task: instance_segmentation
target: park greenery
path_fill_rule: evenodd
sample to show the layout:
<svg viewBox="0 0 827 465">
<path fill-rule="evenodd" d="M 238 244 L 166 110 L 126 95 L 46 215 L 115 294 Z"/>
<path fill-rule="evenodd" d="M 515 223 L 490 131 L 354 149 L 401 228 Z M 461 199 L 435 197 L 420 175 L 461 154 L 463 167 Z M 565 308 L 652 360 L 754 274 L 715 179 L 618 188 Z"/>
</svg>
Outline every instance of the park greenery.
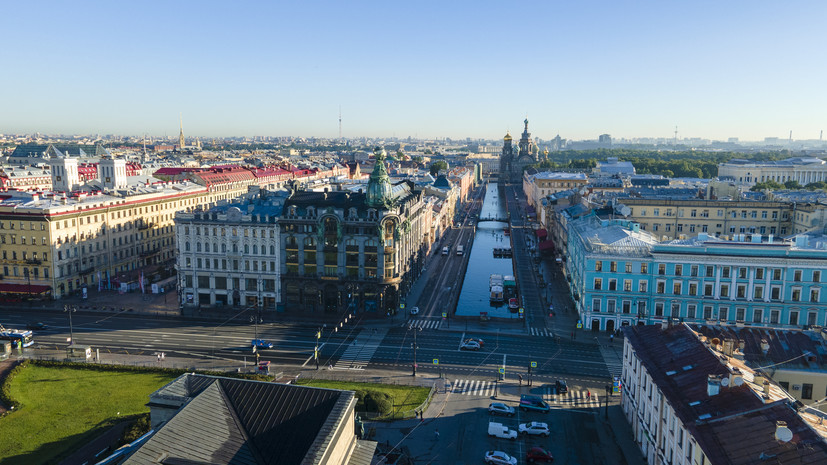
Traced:
<svg viewBox="0 0 827 465">
<path fill-rule="evenodd" d="M 610 157 L 615 157 L 622 161 L 632 162 L 637 174 L 652 174 L 666 177 L 713 178 L 717 176 L 717 165 L 735 158 L 756 161 L 769 161 L 785 159 L 795 155 L 788 151 L 757 152 L 753 153 L 727 152 L 710 152 L 690 150 L 669 151 L 638 149 L 595 149 L 591 150 L 567 151 L 552 152 L 548 159 L 531 166 L 541 170 L 589 170 L 594 167 L 598 161 L 605 161 Z"/>
<path fill-rule="evenodd" d="M 448 169 L 448 165 L 446 161 L 442 160 L 440 160 L 433 162 L 430 166 L 430 173 L 432 176 L 436 176 L 440 171 L 443 171 Z"/>
<path fill-rule="evenodd" d="M 402 418 L 412 415 L 413 410 L 421 406 L 428 398 L 430 388 L 403 385 L 381 384 L 311 379 L 299 379 L 297 384 L 315 387 L 355 391 L 357 400 L 356 411 L 362 413 L 369 413 L 378 415 L 378 419 L 388 420 Z"/>
<path fill-rule="evenodd" d="M 808 190 L 812 191 L 819 190 L 827 190 L 827 182 L 821 181 L 805 184 L 807 185 L 801 185 L 797 180 L 791 180 L 787 181 L 782 184 L 772 180 L 757 183 L 749 190 L 759 192 L 781 190 Z"/>
</svg>

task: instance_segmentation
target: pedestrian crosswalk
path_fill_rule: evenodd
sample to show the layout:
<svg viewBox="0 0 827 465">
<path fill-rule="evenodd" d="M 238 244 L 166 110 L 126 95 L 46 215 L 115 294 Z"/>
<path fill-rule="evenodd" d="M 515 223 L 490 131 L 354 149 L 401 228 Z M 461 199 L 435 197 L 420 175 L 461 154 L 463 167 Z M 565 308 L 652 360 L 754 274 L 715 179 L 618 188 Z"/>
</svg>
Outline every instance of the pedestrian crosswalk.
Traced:
<svg viewBox="0 0 827 465">
<path fill-rule="evenodd" d="M 440 320 L 416 319 L 411 319 L 407 321 L 406 326 L 411 327 L 418 327 L 424 329 L 438 329 L 441 327 L 442 321 Z"/>
<path fill-rule="evenodd" d="M 456 379 L 452 385 L 451 392 L 455 394 L 471 396 L 493 396 L 494 394 L 495 383 L 491 381 L 472 380 L 464 379 Z"/>
<path fill-rule="evenodd" d="M 620 377 L 622 374 L 622 366 L 623 368 L 621 357 L 622 346 L 618 347 L 611 344 L 608 345 L 604 344 L 600 344 L 599 346 L 601 354 L 607 367 L 610 376 L 615 377 Z"/>
<path fill-rule="evenodd" d="M 600 401 L 598 395 L 594 392 L 579 390 L 575 391 L 571 390 L 563 394 L 549 394 L 544 397 L 547 403 L 553 408 L 595 408 L 600 407 Z"/>
<path fill-rule="evenodd" d="M 530 328 L 529 327 L 531 336 L 553 337 L 554 337 L 552 331 L 546 328 L 532 328 L 534 327 Z"/>
<path fill-rule="evenodd" d="M 333 367 L 335 369 L 360 370 L 364 370 L 364 366 L 368 364 L 388 331 L 388 328 L 378 328 L 376 329 L 364 329 L 359 334 L 348 346 L 339 359 Z"/>
</svg>

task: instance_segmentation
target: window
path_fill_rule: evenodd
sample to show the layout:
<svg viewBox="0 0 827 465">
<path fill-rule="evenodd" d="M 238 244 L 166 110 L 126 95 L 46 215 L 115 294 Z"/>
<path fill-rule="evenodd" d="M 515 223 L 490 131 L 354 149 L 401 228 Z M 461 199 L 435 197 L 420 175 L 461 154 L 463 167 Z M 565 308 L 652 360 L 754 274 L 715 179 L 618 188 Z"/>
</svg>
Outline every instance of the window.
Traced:
<svg viewBox="0 0 827 465">
<path fill-rule="evenodd" d="M 804 399 L 812 399 L 813 384 L 807 383 L 803 383 L 802 385 L 802 389 L 801 398 Z"/>
<path fill-rule="evenodd" d="M 680 295 L 681 293 L 681 287 L 682 287 L 680 282 L 674 282 L 673 285 L 673 294 L 676 295 Z"/>
<path fill-rule="evenodd" d="M 595 278 L 594 281 L 594 287 L 592 287 L 596 290 L 602 290 L 602 279 L 600 278 Z"/>
<path fill-rule="evenodd" d="M 595 264 L 595 271 L 600 272 L 602 271 L 602 261 L 596 261 Z"/>
<path fill-rule="evenodd" d="M 799 282 L 801 281 L 802 273 L 802 271 L 800 270 L 794 270 L 794 281 Z"/>
<path fill-rule="evenodd" d="M 631 292 L 632 290 L 632 280 L 628 279 L 627 279 L 623 281 L 623 290 L 626 292 Z"/>
<path fill-rule="evenodd" d="M 625 272 L 628 273 L 632 273 L 632 263 L 628 262 L 626 263 L 625 264 Z"/>
<path fill-rule="evenodd" d="M 723 267 L 722 268 L 722 277 L 725 278 L 730 278 L 730 268 L 729 266 L 725 266 Z"/>
<path fill-rule="evenodd" d="M 808 312 L 807 319 L 807 324 L 811 326 L 815 326 L 817 321 L 817 313 L 815 312 Z"/>
<path fill-rule="evenodd" d="M 755 271 L 755 278 L 758 279 L 764 279 L 764 269 L 762 268 L 757 268 Z"/>
<path fill-rule="evenodd" d="M 819 283 L 820 283 L 820 278 L 821 274 L 820 271 L 816 270 L 814 272 L 813 270 L 812 281 L 812 282 Z"/>
<path fill-rule="evenodd" d="M 646 263 L 641 263 L 640 267 L 640 271 L 643 275 L 644 274 L 648 273 L 648 264 Z"/>
<path fill-rule="evenodd" d="M 705 269 L 706 274 L 705 272 L 706 277 L 713 277 L 714 275 L 714 267 L 712 266 L 706 266 Z"/>
<path fill-rule="evenodd" d="M 658 267 L 658 275 L 665 275 L 666 273 L 666 265 L 664 264 L 659 264 Z"/>
<path fill-rule="evenodd" d="M 625 300 L 623 301 L 622 302 L 622 312 L 626 314 L 629 314 L 631 310 L 631 301 Z"/>
<path fill-rule="evenodd" d="M 704 319 L 709 320 L 713 319 L 713 310 L 712 306 L 704 306 Z"/>
<path fill-rule="evenodd" d="M 773 286 L 771 289 L 771 299 L 774 300 L 780 300 L 781 298 L 781 288 L 778 286 Z"/>
<path fill-rule="evenodd" d="M 736 308 L 736 321 L 743 321 L 745 320 L 746 310 L 745 308 Z"/>
<path fill-rule="evenodd" d="M 819 289 L 811 289 L 810 292 L 810 302 L 816 303 L 819 301 L 820 291 Z"/>
<path fill-rule="evenodd" d="M 655 316 L 663 316 L 663 312 L 664 304 L 661 302 L 656 302 L 655 305 Z"/>
<path fill-rule="evenodd" d="M 608 300 L 607 303 L 607 312 L 610 313 L 615 313 L 616 309 L 616 301 L 614 300 Z"/>
<path fill-rule="evenodd" d="M 660 211 L 659 208 L 654 208 L 653 213 L 654 216 L 659 216 Z"/>
<path fill-rule="evenodd" d="M 682 276 L 682 265 L 675 265 L 675 275 L 678 276 Z"/>
<path fill-rule="evenodd" d="M 616 272 L 617 270 L 617 262 L 612 261 L 611 263 L 610 261 L 610 271 L 612 272 Z"/>
<path fill-rule="evenodd" d="M 762 323 L 763 311 L 762 309 L 755 309 L 753 312 L 753 320 L 751 320 L 755 323 Z"/>
<path fill-rule="evenodd" d="M 726 321 L 728 318 L 728 308 L 726 307 L 721 307 L 719 310 L 719 320 L 722 321 Z"/>
<path fill-rule="evenodd" d="M 691 304 L 687 306 L 687 318 L 691 319 L 695 319 L 696 317 L 696 310 L 697 306 L 695 304 Z"/>
<path fill-rule="evenodd" d="M 754 294 L 753 298 L 757 300 L 763 299 L 763 287 L 761 286 L 755 286 L 754 290 Z"/>
<path fill-rule="evenodd" d="M 698 275 L 698 267 L 697 265 L 693 265 L 690 269 L 690 276 L 695 277 L 699 276 Z"/>
<path fill-rule="evenodd" d="M 646 293 L 647 291 L 648 285 L 647 287 L 648 282 L 646 281 L 640 281 L 639 284 L 639 292 L 642 293 Z"/>
<path fill-rule="evenodd" d="M 671 317 L 674 318 L 678 318 L 680 315 L 680 304 L 678 303 L 672 303 L 671 308 Z"/>
<path fill-rule="evenodd" d="M 697 289 L 698 287 L 697 283 L 690 283 L 689 286 L 689 295 L 692 296 L 696 296 L 697 294 Z"/>
<path fill-rule="evenodd" d="M 601 304 L 601 300 L 599 299 L 593 299 L 592 306 L 592 312 L 600 312 Z"/>
<path fill-rule="evenodd" d="M 736 289 L 736 298 L 737 298 L 741 299 L 746 298 L 746 286 L 744 285 L 738 285 Z"/>
<path fill-rule="evenodd" d="M 798 325 L 799 323 L 799 312 L 797 311 L 790 311 L 789 320 L 789 324 L 792 325 Z"/>
<path fill-rule="evenodd" d="M 791 300 L 794 302 L 800 302 L 801 300 L 801 289 L 799 288 L 793 288 L 792 291 L 791 296 Z"/>
<path fill-rule="evenodd" d="M 772 279 L 775 280 L 781 280 L 781 269 L 773 269 L 773 275 Z"/>
<path fill-rule="evenodd" d="M 663 281 L 658 281 L 656 284 L 656 293 L 659 294 L 664 294 L 665 292 L 665 282 Z"/>
<path fill-rule="evenodd" d="M 778 310 L 771 310 L 770 319 L 770 323 L 773 324 L 778 324 L 780 320 L 780 311 Z"/>
<path fill-rule="evenodd" d="M 727 285 L 721 285 L 720 292 L 720 297 L 728 297 L 729 293 L 729 286 Z"/>
<path fill-rule="evenodd" d="M 609 279 L 608 283 L 609 287 L 608 291 L 616 291 L 617 289 L 617 283 L 616 279 Z"/>
<path fill-rule="evenodd" d="M 740 267 L 738 271 L 738 275 L 739 279 L 746 279 L 747 277 L 747 268 L 743 267 Z"/>
<path fill-rule="evenodd" d="M 709 296 L 709 297 L 713 296 L 713 285 L 711 284 L 705 284 L 704 287 L 704 296 Z"/>
</svg>

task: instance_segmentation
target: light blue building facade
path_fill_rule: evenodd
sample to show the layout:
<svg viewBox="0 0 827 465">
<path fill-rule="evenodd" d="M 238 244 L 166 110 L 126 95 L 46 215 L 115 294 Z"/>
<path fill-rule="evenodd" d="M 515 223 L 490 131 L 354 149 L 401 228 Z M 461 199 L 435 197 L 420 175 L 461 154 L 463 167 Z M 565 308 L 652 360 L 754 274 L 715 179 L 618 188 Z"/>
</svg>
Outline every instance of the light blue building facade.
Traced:
<svg viewBox="0 0 827 465">
<path fill-rule="evenodd" d="M 822 290 L 827 268 L 827 236 L 799 235 L 790 241 L 759 235 L 736 235 L 735 240 L 724 240 L 703 234 L 689 239 L 659 243 L 652 235 L 640 230 L 635 223 L 617 220 L 607 221 L 589 217 L 570 223 L 569 230 L 567 272 L 571 291 L 584 329 L 611 331 L 626 325 L 658 323 L 670 319 L 692 323 L 787 328 L 827 326 L 827 303 Z"/>
</svg>

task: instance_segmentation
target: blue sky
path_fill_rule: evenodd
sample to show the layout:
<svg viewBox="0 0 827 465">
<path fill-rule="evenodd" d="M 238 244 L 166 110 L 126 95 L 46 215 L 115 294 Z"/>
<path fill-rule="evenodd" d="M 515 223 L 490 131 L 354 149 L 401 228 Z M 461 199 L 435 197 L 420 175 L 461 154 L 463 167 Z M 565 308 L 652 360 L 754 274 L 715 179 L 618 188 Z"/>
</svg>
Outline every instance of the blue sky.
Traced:
<svg viewBox="0 0 827 465">
<path fill-rule="evenodd" d="M 3 2 L 0 50 L 2 102 L 0 133 L 26 132 L 176 135 L 179 113 L 183 113 L 186 134 L 202 136 L 256 135 L 336 137 L 341 105 L 344 136 L 498 138 L 508 129 L 518 133 L 527 114 L 534 137 L 595 138 L 603 132 L 618 137 L 671 136 L 677 124 L 680 137 L 761 139 L 766 136 L 816 138 L 827 125 L 827 27 L 827 2 L 699 1 L 488 2 L 488 1 L 202 2 Z"/>
</svg>

